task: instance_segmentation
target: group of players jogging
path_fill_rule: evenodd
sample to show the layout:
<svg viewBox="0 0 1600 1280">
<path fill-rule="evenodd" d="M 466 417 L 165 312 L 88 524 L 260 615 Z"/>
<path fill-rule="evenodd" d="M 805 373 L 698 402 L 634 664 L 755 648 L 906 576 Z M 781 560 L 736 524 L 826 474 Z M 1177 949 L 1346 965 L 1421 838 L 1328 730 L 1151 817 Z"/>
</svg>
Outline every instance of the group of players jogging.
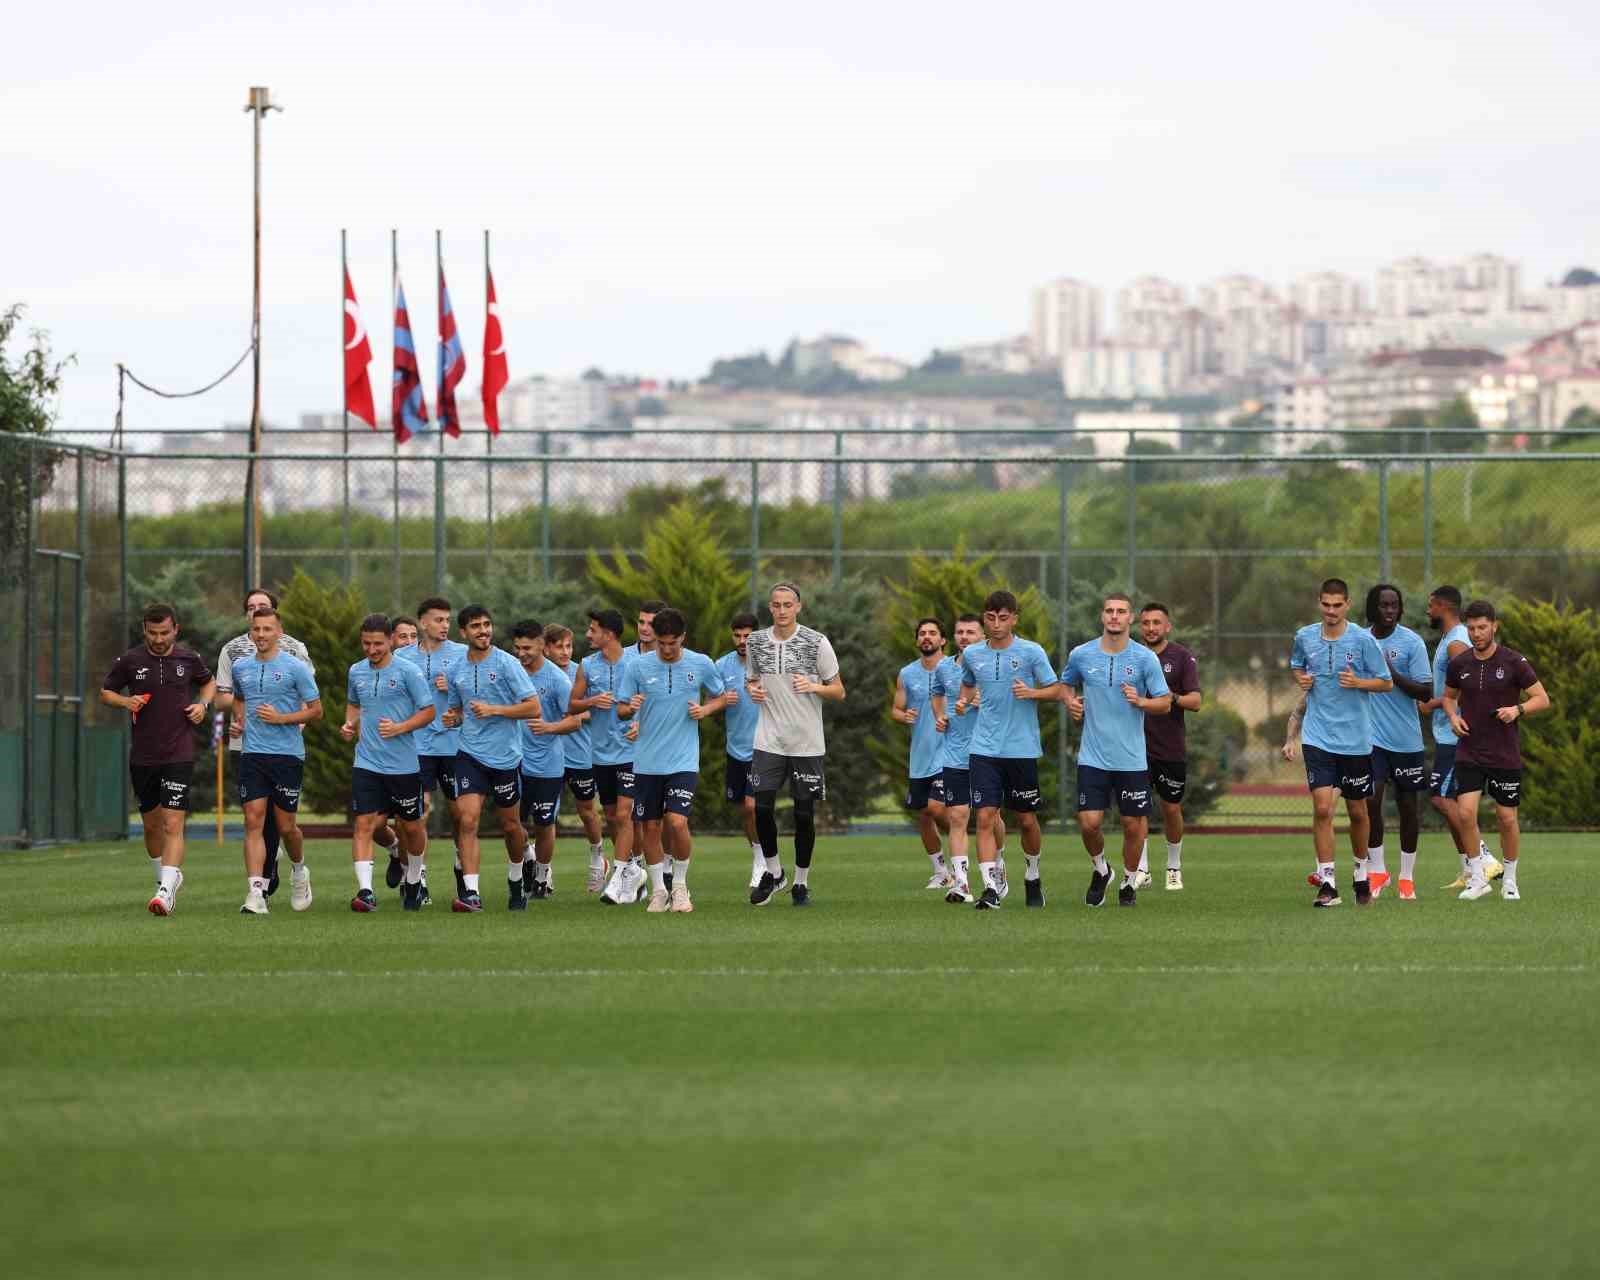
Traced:
<svg viewBox="0 0 1600 1280">
<path fill-rule="evenodd" d="M 359 627 L 362 658 L 349 666 L 342 737 L 352 744 L 353 912 L 376 912 L 375 849 L 388 850 L 386 882 L 409 912 L 428 906 L 426 816 L 435 791 L 447 809 L 458 912 L 481 912 L 479 830 L 489 805 L 505 843 L 508 909 L 552 896 L 557 813 L 570 793 L 590 851 L 586 889 L 610 906 L 646 901 L 649 913 L 689 913 L 690 817 L 700 778 L 699 721 L 723 713 L 726 725 L 725 799 L 740 808 L 751 855 L 749 903 L 761 907 L 785 891 L 795 907 L 808 907 L 817 805 L 825 793 L 823 703 L 846 697 L 837 659 L 826 636 L 800 624 L 801 590 L 785 581 L 769 592 L 770 627 L 746 612 L 730 619 L 730 651 L 717 660 L 685 647 L 688 619 L 660 600 L 641 604 L 631 646 L 618 610 L 591 612 L 580 662 L 570 627 L 527 620 L 511 627 L 511 652 L 497 646 L 490 610 L 429 597 L 411 618 L 370 614 Z M 997 911 L 1007 896 L 1005 810 L 1021 835 L 1026 905 L 1042 908 L 1038 704 L 1058 700 L 1082 730 L 1076 765 L 1077 825 L 1092 867 L 1084 904 L 1103 906 L 1115 875 L 1105 853 L 1104 819 L 1114 803 L 1122 830 L 1122 906 L 1148 884 L 1148 820 L 1158 803 L 1166 840 L 1166 889 L 1182 890 L 1187 714 L 1202 706 L 1196 657 L 1172 638 L 1170 609 L 1113 592 L 1102 599 L 1100 636 L 1072 649 L 1058 674 L 1041 645 L 1017 635 L 1018 600 L 998 590 L 955 621 L 951 657 L 942 620 L 922 617 L 913 628 L 918 657 L 898 673 L 891 716 L 911 728 L 908 795 L 933 872 L 927 886 L 952 902 Z M 1367 904 L 1387 886 L 1382 801 L 1391 782 L 1400 819 L 1399 898 L 1414 900 L 1420 795 L 1429 789 L 1460 853 L 1459 896 L 1479 899 L 1503 876 L 1503 897 L 1516 900 L 1521 761 L 1517 721 L 1550 705 L 1527 659 L 1497 643 L 1494 607 L 1442 585 L 1429 598 L 1429 622 L 1443 633 L 1430 665 L 1422 638 L 1403 626 L 1400 590 L 1380 583 L 1367 596 L 1368 630 L 1348 621 L 1349 587 L 1332 577 L 1318 591 L 1321 620 L 1296 632 L 1289 662 L 1301 692 L 1282 753 L 1303 756 L 1313 807 L 1316 907 L 1339 905 L 1333 850 L 1336 792 L 1347 800 L 1357 904 Z M 258 588 L 245 597 L 248 631 L 224 645 L 214 673 L 180 641 L 173 607 L 153 604 L 143 614 L 143 640 L 113 664 L 100 698 L 132 716 L 131 781 L 156 882 L 149 912 L 172 915 L 180 888 L 196 726 L 212 706 L 227 713 L 245 829 L 246 915 L 267 915 L 281 850 L 289 855 L 292 908 L 307 910 L 314 900 L 297 819 L 304 773 L 303 725 L 323 716 L 315 672 L 305 646 L 283 632 L 275 596 Z M 775 804 L 786 784 L 793 802 L 793 875 L 780 858 Z M 1479 839 L 1476 814 L 1484 790 L 1496 807 L 1502 862 Z M 1419 714 L 1431 714 L 1435 751 L 1431 775 L 1425 762 Z M 968 823 L 975 827 L 979 879 L 970 880 Z"/>
</svg>

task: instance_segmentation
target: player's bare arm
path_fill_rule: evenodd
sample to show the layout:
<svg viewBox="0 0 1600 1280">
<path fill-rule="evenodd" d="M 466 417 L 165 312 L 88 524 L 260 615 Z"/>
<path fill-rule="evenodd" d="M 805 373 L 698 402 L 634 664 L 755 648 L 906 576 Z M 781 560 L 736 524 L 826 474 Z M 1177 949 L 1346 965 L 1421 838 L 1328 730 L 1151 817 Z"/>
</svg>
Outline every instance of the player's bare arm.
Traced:
<svg viewBox="0 0 1600 1280">
<path fill-rule="evenodd" d="M 256 715 L 258 719 L 267 724 L 300 725 L 321 719 L 323 714 L 322 702 L 320 698 L 305 703 L 300 710 L 292 712 L 281 711 L 267 703 L 257 708 Z"/>
</svg>

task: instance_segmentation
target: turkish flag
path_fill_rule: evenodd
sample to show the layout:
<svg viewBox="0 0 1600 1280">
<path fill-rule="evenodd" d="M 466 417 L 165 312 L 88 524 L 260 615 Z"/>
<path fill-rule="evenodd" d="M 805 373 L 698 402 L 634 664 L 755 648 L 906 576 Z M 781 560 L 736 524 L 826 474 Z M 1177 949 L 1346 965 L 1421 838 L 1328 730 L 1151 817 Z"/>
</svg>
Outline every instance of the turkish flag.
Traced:
<svg viewBox="0 0 1600 1280">
<path fill-rule="evenodd" d="M 345 373 L 345 408 L 348 413 L 376 429 L 375 405 L 368 370 L 373 356 L 366 330 L 363 324 L 350 277 L 346 268 L 344 283 L 344 351 Z"/>
<path fill-rule="evenodd" d="M 491 434 L 497 436 L 500 430 L 498 407 L 498 396 L 508 383 L 508 366 L 492 273 L 486 271 L 487 281 L 487 310 L 484 341 L 483 364 L 484 372 L 482 389 L 484 421 Z"/>
</svg>

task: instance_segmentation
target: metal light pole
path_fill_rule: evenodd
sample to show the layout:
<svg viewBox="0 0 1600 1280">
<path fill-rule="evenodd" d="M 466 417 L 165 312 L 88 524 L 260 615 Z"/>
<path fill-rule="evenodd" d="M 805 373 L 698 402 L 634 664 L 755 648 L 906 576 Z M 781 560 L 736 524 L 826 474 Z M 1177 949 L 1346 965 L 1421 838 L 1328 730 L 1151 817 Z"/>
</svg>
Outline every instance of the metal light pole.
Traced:
<svg viewBox="0 0 1600 1280">
<path fill-rule="evenodd" d="M 259 455 L 262 435 L 260 392 L 261 228 L 261 124 L 266 112 L 283 110 L 271 102 L 269 88 L 254 85 L 249 91 L 249 100 L 244 110 L 252 114 L 254 176 L 252 348 L 253 363 L 252 396 L 245 510 L 246 540 L 243 590 L 247 591 L 259 584 L 261 569 L 261 524 Z"/>
</svg>

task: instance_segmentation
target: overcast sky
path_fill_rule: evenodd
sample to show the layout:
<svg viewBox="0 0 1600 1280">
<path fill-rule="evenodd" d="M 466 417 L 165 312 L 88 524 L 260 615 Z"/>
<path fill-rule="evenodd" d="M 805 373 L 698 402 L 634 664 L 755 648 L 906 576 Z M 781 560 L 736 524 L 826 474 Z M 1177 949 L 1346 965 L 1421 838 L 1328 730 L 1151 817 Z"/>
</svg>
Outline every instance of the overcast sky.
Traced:
<svg viewBox="0 0 1600 1280">
<path fill-rule="evenodd" d="M 375 340 L 374 382 L 383 405 L 389 376 L 388 228 L 399 227 L 401 264 L 432 403 L 433 229 L 439 226 L 475 395 L 482 339 L 482 228 L 490 227 L 512 376 L 599 366 L 667 377 L 700 375 L 712 358 L 835 329 L 899 356 L 1024 330 L 1029 287 L 1052 275 L 1075 274 L 1111 288 L 1148 270 L 1192 284 L 1228 271 L 1278 280 L 1324 266 L 1365 274 L 1396 255 L 1500 251 L 1521 260 L 1531 283 L 1600 259 L 1600 23 L 1593 0 L 1330 3 L 961 4 L 463 3 L 280 3 L 249 17 L 181 0 L 154 7 L 102 4 L 33 5 L 7 18 L 0 70 L 0 304 L 23 300 L 62 353 L 75 352 L 62 425 L 99 428 L 110 420 L 117 362 L 174 389 L 209 381 L 247 346 L 250 280 L 250 123 L 242 108 L 249 84 L 266 83 L 286 109 L 265 123 L 264 400 L 272 421 L 340 406 L 338 231 L 349 227 L 352 275 Z M 247 377 L 197 402 L 134 402 L 129 425 L 169 427 L 248 417 Z"/>
</svg>

